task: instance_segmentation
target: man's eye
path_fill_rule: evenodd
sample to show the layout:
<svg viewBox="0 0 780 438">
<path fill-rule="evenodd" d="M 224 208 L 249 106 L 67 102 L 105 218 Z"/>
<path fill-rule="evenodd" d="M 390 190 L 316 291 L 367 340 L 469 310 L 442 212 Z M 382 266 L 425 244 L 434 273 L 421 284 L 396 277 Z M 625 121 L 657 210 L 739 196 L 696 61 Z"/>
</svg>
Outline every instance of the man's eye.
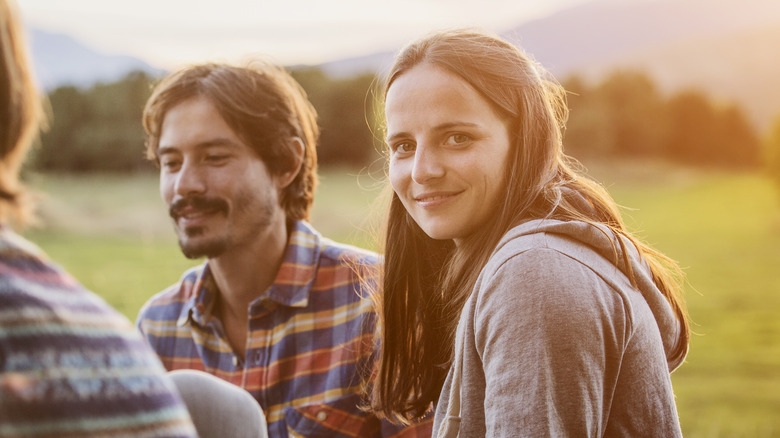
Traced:
<svg viewBox="0 0 780 438">
<path fill-rule="evenodd" d="M 215 162 L 221 162 L 227 159 L 229 155 L 219 154 L 211 154 L 206 156 L 206 161 L 214 163 Z"/>
<path fill-rule="evenodd" d="M 178 160 L 170 159 L 164 159 L 162 160 L 161 161 L 161 166 L 164 168 L 168 169 L 172 169 L 178 167 L 179 163 L 179 161 Z"/>
</svg>

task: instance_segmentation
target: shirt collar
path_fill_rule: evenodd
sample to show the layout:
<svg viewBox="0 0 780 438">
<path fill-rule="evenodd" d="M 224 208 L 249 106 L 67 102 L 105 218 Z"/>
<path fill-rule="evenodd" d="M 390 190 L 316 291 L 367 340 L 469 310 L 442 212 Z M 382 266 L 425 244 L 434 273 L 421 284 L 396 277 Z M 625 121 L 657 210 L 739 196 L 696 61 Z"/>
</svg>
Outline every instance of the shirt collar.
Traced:
<svg viewBox="0 0 780 438">
<path fill-rule="evenodd" d="M 283 260 L 274 282 L 269 289 L 250 304 L 250 314 L 254 314 L 258 308 L 264 307 L 264 300 L 271 300 L 279 304 L 291 307 L 304 307 L 308 305 L 310 291 L 316 275 L 321 249 L 321 236 L 311 225 L 304 221 L 297 221 L 293 224 Z M 188 296 L 176 325 L 185 325 L 190 317 L 203 326 L 210 316 L 217 290 L 207 261 L 201 266 L 186 273 L 182 280 L 182 288 Z"/>
<path fill-rule="evenodd" d="M 216 293 L 216 287 L 207 261 L 200 266 L 193 268 L 186 272 L 181 281 L 181 289 L 187 298 L 183 306 L 177 321 L 177 326 L 184 326 L 191 318 L 201 325 L 205 325 L 210 316 Z"/>
<path fill-rule="evenodd" d="M 265 294 L 255 301 L 250 308 L 250 313 L 264 296 L 282 305 L 293 307 L 303 307 L 307 306 L 312 285 L 315 279 L 321 251 L 321 235 L 306 222 L 302 221 L 296 221 L 292 228 L 283 261 L 278 271 L 274 283 Z"/>
</svg>

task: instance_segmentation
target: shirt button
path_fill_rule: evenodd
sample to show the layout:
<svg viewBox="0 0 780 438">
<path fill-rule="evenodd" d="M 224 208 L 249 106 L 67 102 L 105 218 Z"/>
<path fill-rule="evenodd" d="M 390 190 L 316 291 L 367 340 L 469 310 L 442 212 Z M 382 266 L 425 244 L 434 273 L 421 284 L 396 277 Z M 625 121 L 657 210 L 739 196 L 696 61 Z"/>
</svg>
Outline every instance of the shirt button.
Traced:
<svg viewBox="0 0 780 438">
<path fill-rule="evenodd" d="M 232 358 L 232 361 L 233 365 L 237 367 L 239 362 L 239 361 L 238 357 L 234 355 Z"/>
<path fill-rule="evenodd" d="M 328 416 L 327 412 L 325 411 L 319 411 L 316 416 L 317 420 L 319 421 L 323 421 L 327 420 Z"/>
</svg>

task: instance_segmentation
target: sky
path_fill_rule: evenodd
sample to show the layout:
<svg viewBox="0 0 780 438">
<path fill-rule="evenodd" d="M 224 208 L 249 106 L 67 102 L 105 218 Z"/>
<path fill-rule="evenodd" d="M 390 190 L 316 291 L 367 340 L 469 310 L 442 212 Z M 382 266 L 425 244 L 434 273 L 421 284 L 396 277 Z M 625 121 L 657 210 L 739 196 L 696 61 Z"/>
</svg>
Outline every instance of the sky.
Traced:
<svg viewBox="0 0 780 438">
<path fill-rule="evenodd" d="M 209 61 L 236 62 L 253 55 L 262 55 L 283 65 L 314 64 L 401 48 L 405 43 L 430 31 L 447 27 L 476 26 L 499 32 L 589 0 L 219 0 L 141 0 L 125 1 L 103 0 L 16 0 L 26 25 L 50 32 L 67 34 L 101 53 L 129 55 L 140 58 L 158 68 L 171 69 L 187 64 Z"/>
</svg>

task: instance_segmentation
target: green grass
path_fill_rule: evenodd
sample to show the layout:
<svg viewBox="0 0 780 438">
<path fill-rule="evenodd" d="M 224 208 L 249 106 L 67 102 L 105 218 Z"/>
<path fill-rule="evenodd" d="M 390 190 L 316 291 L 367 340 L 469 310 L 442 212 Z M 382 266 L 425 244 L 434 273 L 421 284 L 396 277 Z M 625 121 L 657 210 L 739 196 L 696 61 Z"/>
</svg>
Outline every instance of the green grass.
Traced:
<svg viewBox="0 0 780 438">
<path fill-rule="evenodd" d="M 193 266 L 198 262 L 185 259 L 181 254 L 174 240 L 145 240 L 126 236 L 87 236 L 67 233 L 35 232 L 30 237 L 44 249 L 50 257 L 59 263 L 87 287 L 99 294 L 114 307 L 133 321 L 142 304 L 153 294 L 174 283 L 188 267 Z"/>
<path fill-rule="evenodd" d="M 595 170 L 620 204 L 635 208 L 624 212 L 628 225 L 656 247 L 679 262 L 687 276 L 686 298 L 694 332 L 687 362 L 672 375 L 682 424 L 686 437 L 768 437 L 780 435 L 780 323 L 780 209 L 776 192 L 767 179 L 759 175 L 698 172 L 651 166 L 629 177 L 617 175 L 615 171 Z"/>
<path fill-rule="evenodd" d="M 685 437 L 780 437 L 780 322 L 780 207 L 777 194 L 768 179 L 753 174 L 694 171 L 656 164 L 614 163 L 590 167 L 593 175 L 605 185 L 624 209 L 627 225 L 641 237 L 680 263 L 687 275 L 686 297 L 695 332 L 687 362 L 672 376 Z M 184 270 L 196 263 L 180 255 L 153 176 L 115 177 L 101 175 L 80 177 L 38 176 L 29 181 L 51 195 L 43 200 L 42 216 L 48 227 L 26 233 L 69 271 L 133 320 L 140 306 L 152 294 L 175 282 Z M 334 239 L 375 248 L 375 238 L 368 232 L 381 216 L 381 207 L 374 202 L 379 192 L 374 179 L 356 171 L 334 170 L 322 173 L 312 221 L 322 233 Z"/>
</svg>

